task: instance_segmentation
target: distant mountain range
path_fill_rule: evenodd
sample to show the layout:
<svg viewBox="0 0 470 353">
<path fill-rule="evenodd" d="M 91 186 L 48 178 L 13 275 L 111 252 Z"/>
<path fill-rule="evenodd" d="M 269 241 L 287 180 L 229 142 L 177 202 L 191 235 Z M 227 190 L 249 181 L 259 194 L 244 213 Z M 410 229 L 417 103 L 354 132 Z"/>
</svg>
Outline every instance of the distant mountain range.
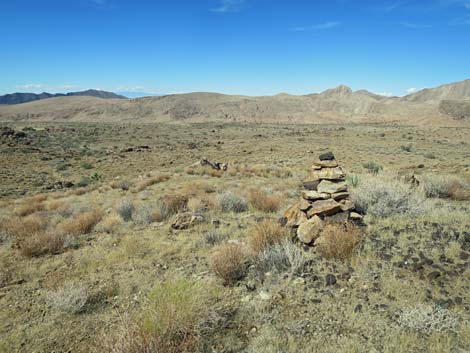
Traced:
<svg viewBox="0 0 470 353">
<path fill-rule="evenodd" d="M 145 122 L 248 122 L 287 123 L 391 123 L 413 125 L 470 126 L 470 79 L 420 91 L 403 97 L 386 97 L 363 90 L 354 91 L 350 88 L 342 85 L 324 92 L 300 96 L 285 94 L 258 97 L 204 93 L 179 94 L 131 99 L 100 99 L 95 96 L 86 96 L 78 97 L 62 96 L 21 104 L 0 106 L 0 121 L 70 121 Z"/>
<path fill-rule="evenodd" d="M 0 104 L 18 104 L 45 99 L 58 97 L 77 96 L 87 96 L 100 98 L 107 99 L 126 99 L 127 97 L 110 92 L 90 89 L 83 91 L 66 93 L 66 94 L 59 93 L 53 94 L 45 92 L 39 94 L 31 93 L 18 93 L 8 94 L 0 96 Z"/>
</svg>

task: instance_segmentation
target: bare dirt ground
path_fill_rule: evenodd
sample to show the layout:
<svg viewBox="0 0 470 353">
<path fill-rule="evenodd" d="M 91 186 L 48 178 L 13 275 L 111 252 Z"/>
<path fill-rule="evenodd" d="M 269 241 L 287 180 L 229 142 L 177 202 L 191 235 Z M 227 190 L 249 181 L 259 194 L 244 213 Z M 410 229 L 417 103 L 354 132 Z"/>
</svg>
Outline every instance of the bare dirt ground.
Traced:
<svg viewBox="0 0 470 353">
<path fill-rule="evenodd" d="M 0 352 L 429 352 L 467 352 L 470 345 L 470 267 L 470 156 L 469 129 L 367 125 L 185 124 L 24 124 L 7 124 L 0 139 Z M 290 231 L 280 226 L 277 219 L 300 197 L 300 185 L 318 154 L 331 150 L 346 172 L 353 199 L 365 206 L 364 226 L 357 228 L 362 240 L 344 257 L 330 256 L 319 248 L 300 245 Z M 226 172 L 190 166 L 203 157 L 230 164 Z M 195 221 L 183 229 L 171 228 L 175 218 L 190 211 Z M 420 180 L 420 187 L 412 188 L 407 183 L 411 174 Z M 271 241 L 254 246 L 263 235 Z"/>
</svg>

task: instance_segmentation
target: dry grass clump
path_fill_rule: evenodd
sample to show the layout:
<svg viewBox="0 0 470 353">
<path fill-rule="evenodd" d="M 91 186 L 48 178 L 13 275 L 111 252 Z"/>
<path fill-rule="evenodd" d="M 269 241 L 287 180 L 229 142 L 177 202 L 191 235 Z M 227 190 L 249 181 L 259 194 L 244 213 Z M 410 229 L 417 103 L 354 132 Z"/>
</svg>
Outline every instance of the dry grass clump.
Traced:
<svg viewBox="0 0 470 353">
<path fill-rule="evenodd" d="M 57 201 L 48 204 L 47 206 L 47 210 L 50 211 L 54 211 L 56 214 L 66 218 L 70 217 L 74 212 L 74 210 L 73 206 L 69 203 Z"/>
<path fill-rule="evenodd" d="M 122 218 L 118 215 L 114 213 L 108 215 L 102 219 L 98 225 L 97 226 L 98 231 L 102 231 L 110 234 L 116 231 L 121 223 L 122 223 Z"/>
<path fill-rule="evenodd" d="M 266 219 L 261 222 L 255 225 L 252 229 L 250 240 L 250 245 L 253 251 L 257 254 L 265 250 L 269 246 L 275 245 L 280 243 L 289 237 L 289 230 L 279 224 L 276 220 L 270 219 Z"/>
<path fill-rule="evenodd" d="M 80 196 L 93 191 L 96 190 L 97 186 L 84 186 L 86 187 L 81 187 L 74 189 L 72 189 L 68 191 L 68 195 L 71 195 Z"/>
<path fill-rule="evenodd" d="M 72 218 L 64 221 L 58 225 L 57 229 L 60 234 L 69 235 L 75 235 L 87 234 L 91 232 L 95 226 L 102 219 L 102 215 L 101 210 L 95 209 L 89 211 L 78 214 Z"/>
<path fill-rule="evenodd" d="M 87 303 L 89 296 L 87 288 L 83 285 L 79 283 L 68 282 L 61 288 L 55 291 L 51 291 L 46 294 L 46 301 L 53 307 L 57 309 L 62 312 L 68 313 L 75 314 L 79 313 L 83 311 Z"/>
<path fill-rule="evenodd" d="M 97 343 L 100 352 L 117 353 L 149 353 L 153 352 L 176 353 L 186 353 L 200 351 L 204 335 L 215 329 L 220 318 L 214 307 L 214 300 L 217 296 L 216 291 L 206 284 L 192 282 L 182 279 L 178 279 L 156 286 L 149 295 L 147 303 L 144 307 L 141 314 L 132 317 L 128 314 L 123 316 L 117 327 L 113 326 L 112 330 L 108 335 L 101 337 Z"/>
<path fill-rule="evenodd" d="M 239 280 L 243 278 L 246 272 L 245 257 L 241 248 L 240 245 L 234 244 L 226 244 L 218 247 L 212 256 L 211 261 L 211 266 L 216 275 L 220 277 L 224 282 L 225 285 L 230 285 L 234 284 Z"/>
<path fill-rule="evenodd" d="M 31 202 L 21 205 L 14 209 L 14 212 L 17 216 L 24 217 L 40 211 L 43 211 L 45 209 L 44 204 L 40 201 L 33 201 L 35 202 Z"/>
<path fill-rule="evenodd" d="M 349 222 L 345 224 L 326 224 L 319 239 L 317 239 L 316 244 L 317 251 L 325 258 L 336 258 L 342 260 L 349 258 L 356 247 L 360 242 L 363 236 L 363 234 L 357 226 Z"/>
<path fill-rule="evenodd" d="M 166 181 L 170 179 L 170 176 L 165 174 L 159 174 L 161 175 L 156 175 L 140 181 L 136 184 L 135 189 L 136 193 L 144 190 L 148 187 L 153 185 L 159 183 Z"/>
<path fill-rule="evenodd" d="M 149 212 L 148 219 L 148 223 L 155 222 L 161 222 L 167 219 L 173 215 L 187 210 L 188 208 L 188 199 L 186 196 L 179 194 L 168 194 L 161 197 L 158 201 L 155 209 L 151 212 Z"/>
<path fill-rule="evenodd" d="M 37 257 L 49 254 L 53 255 L 58 254 L 62 252 L 64 248 L 64 243 L 65 239 L 64 236 L 52 230 L 53 231 L 48 231 L 33 233 L 26 237 L 19 239 L 16 244 L 21 254 L 27 257 Z"/>
<path fill-rule="evenodd" d="M 111 181 L 110 187 L 113 189 L 120 189 L 124 191 L 130 190 L 129 189 L 131 185 L 127 180 L 116 180 L 112 182 Z"/>
<path fill-rule="evenodd" d="M 450 198 L 456 200 L 466 200 L 470 199 L 470 191 L 468 186 L 460 179 L 456 176 L 448 175 L 429 175 L 421 178 L 421 185 L 426 196 L 433 198 Z"/>
<path fill-rule="evenodd" d="M 48 224 L 48 219 L 45 217 L 38 214 L 35 214 L 22 218 L 15 217 L 8 220 L 4 223 L 1 226 L 4 232 L 9 236 L 16 239 L 22 238 L 27 236 L 33 234 L 41 232 L 45 230 Z"/>
<path fill-rule="evenodd" d="M 49 254 L 57 254 L 63 251 L 64 237 L 60 234 L 52 229 L 49 229 L 49 217 L 45 215 L 34 214 L 23 218 L 13 218 L 6 222 L 2 227 L 5 233 L 13 239 L 13 247 L 18 249 L 21 254 L 28 257 L 34 257 Z"/>
<path fill-rule="evenodd" d="M 167 194 L 160 198 L 160 201 L 165 209 L 171 214 L 175 214 L 179 212 L 184 211 L 187 209 L 188 198 L 186 196 L 178 194 Z"/>
<path fill-rule="evenodd" d="M 23 199 L 23 202 L 26 203 L 40 203 L 46 201 L 48 197 L 48 195 L 44 194 L 37 194 Z"/>
<path fill-rule="evenodd" d="M 261 189 L 251 189 L 248 194 L 248 199 L 252 206 L 261 211 L 266 212 L 276 212 L 279 210 L 282 199 L 281 199 L 280 195 L 277 195 L 269 193 L 265 190 Z"/>
</svg>

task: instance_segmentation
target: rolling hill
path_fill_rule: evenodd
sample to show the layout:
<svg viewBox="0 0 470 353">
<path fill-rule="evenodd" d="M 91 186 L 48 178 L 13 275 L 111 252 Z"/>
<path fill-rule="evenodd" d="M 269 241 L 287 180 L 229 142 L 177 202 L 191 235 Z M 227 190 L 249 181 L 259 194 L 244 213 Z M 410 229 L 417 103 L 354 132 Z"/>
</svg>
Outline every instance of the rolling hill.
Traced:
<svg viewBox="0 0 470 353">
<path fill-rule="evenodd" d="M 457 126 L 470 124 L 470 80 L 467 80 L 430 89 L 426 89 L 404 97 L 385 97 L 364 90 L 354 91 L 346 86 L 341 86 L 318 93 L 300 96 L 285 94 L 257 97 L 219 94 L 215 93 L 193 93 L 131 99 L 100 99 L 95 97 L 79 96 L 56 97 L 17 105 L 0 106 L 0 121 L 46 121 L 55 120 L 59 121 L 148 122 L 205 122 L 210 121 L 249 122 L 332 123 L 361 122 L 394 123 L 413 125 L 434 125 Z"/>
</svg>

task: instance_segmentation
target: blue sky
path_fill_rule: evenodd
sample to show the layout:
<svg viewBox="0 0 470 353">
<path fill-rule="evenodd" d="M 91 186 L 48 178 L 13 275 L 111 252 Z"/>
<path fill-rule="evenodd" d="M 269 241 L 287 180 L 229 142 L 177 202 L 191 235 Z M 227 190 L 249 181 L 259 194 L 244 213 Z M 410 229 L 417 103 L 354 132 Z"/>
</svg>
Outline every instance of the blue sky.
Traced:
<svg viewBox="0 0 470 353">
<path fill-rule="evenodd" d="M 0 30 L 2 34 L 0 58 L 0 94 L 16 91 L 43 92 L 60 92 L 94 88 L 116 91 L 139 91 L 161 93 L 201 91 L 254 95 L 269 95 L 283 92 L 298 94 L 318 92 L 344 83 L 356 90 L 364 88 L 377 93 L 403 95 L 412 90 L 470 78 L 470 0 L 374 0 L 269 0 L 133 0 L 2 0 L 0 7 Z"/>
</svg>

